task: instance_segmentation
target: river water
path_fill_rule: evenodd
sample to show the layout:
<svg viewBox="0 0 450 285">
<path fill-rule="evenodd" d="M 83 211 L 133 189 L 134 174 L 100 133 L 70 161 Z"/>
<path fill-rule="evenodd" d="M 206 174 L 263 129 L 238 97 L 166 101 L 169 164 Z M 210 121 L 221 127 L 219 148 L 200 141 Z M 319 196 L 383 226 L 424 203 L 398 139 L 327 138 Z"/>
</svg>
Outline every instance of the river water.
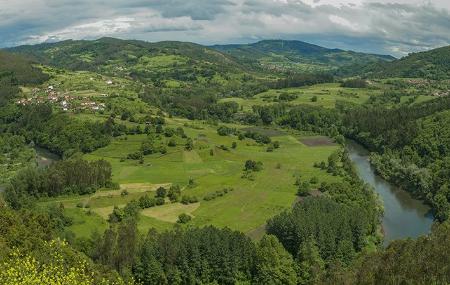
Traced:
<svg viewBox="0 0 450 285">
<path fill-rule="evenodd" d="M 384 205 L 384 215 L 382 223 L 384 232 L 384 239 L 385 247 L 391 241 L 395 239 L 400 239 L 409 237 L 414 238 L 429 233 L 433 222 L 433 216 L 430 207 L 426 205 L 422 202 L 411 197 L 409 193 L 394 186 L 376 174 L 374 169 L 370 164 L 369 159 L 369 152 L 360 145 L 352 141 L 347 141 L 347 148 L 350 158 L 354 164 L 358 174 L 361 179 L 372 186 L 376 192 L 380 195 Z"/>
<path fill-rule="evenodd" d="M 34 148 L 36 152 L 36 159 L 38 167 L 46 167 L 48 166 L 55 161 L 62 159 L 56 154 L 55 154 L 44 148 L 39 147 L 35 146 Z"/>
</svg>

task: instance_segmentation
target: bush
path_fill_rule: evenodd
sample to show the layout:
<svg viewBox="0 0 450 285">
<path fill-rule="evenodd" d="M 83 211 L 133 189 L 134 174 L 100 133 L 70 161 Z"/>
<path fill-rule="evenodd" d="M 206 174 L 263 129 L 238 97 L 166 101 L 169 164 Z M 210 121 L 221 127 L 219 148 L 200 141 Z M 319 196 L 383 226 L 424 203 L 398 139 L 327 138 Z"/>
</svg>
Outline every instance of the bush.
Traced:
<svg viewBox="0 0 450 285">
<path fill-rule="evenodd" d="M 310 179 L 310 183 L 313 184 L 317 184 L 319 182 L 317 177 L 313 177 Z"/>
<path fill-rule="evenodd" d="M 165 203 L 165 202 L 164 198 L 160 197 L 158 198 L 156 198 L 155 203 L 156 201 L 156 205 L 161 206 L 159 205 L 164 205 Z"/>
<path fill-rule="evenodd" d="M 173 138 L 171 138 L 168 143 L 168 146 L 171 147 L 175 147 L 176 145 L 176 140 Z"/>
<path fill-rule="evenodd" d="M 181 190 L 179 186 L 178 185 L 174 185 L 170 187 L 167 195 L 171 202 L 177 202 L 179 199 L 180 194 L 181 196 Z"/>
<path fill-rule="evenodd" d="M 181 203 L 187 205 L 187 204 L 196 203 L 198 202 L 198 198 L 195 196 L 193 196 L 183 195 L 181 201 Z"/>
<path fill-rule="evenodd" d="M 151 198 L 147 195 L 146 195 L 139 198 L 138 203 L 140 207 L 140 208 L 144 209 L 154 207 L 156 204 L 156 200 L 155 198 Z"/>
<path fill-rule="evenodd" d="M 167 190 L 163 187 L 159 187 L 156 191 L 156 197 L 159 198 L 165 198 L 167 193 Z"/>
<path fill-rule="evenodd" d="M 308 196 L 310 191 L 310 184 L 308 182 L 304 182 L 300 184 L 297 193 L 297 195 L 303 197 Z"/>
<path fill-rule="evenodd" d="M 183 213 L 178 216 L 178 221 L 176 222 L 183 224 L 185 224 L 189 222 L 190 220 L 191 222 L 192 217 L 190 215 Z"/>
<path fill-rule="evenodd" d="M 263 166 L 262 162 L 258 162 L 251 160 L 247 160 L 245 163 L 244 170 L 247 171 L 261 171 L 263 167 Z"/>
<path fill-rule="evenodd" d="M 139 160 L 143 158 L 143 152 L 141 151 L 136 151 L 138 152 L 131 153 L 127 155 L 127 158 L 130 159 L 135 160 Z"/>
</svg>

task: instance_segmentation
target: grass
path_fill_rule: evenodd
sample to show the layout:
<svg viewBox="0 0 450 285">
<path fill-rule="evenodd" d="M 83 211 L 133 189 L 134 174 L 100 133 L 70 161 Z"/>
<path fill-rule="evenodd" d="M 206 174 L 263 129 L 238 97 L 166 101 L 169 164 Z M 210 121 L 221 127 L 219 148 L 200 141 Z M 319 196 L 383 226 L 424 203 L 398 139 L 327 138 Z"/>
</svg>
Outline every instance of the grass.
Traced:
<svg viewBox="0 0 450 285">
<path fill-rule="evenodd" d="M 72 219 L 72 225 L 67 229 L 74 233 L 79 237 L 88 238 L 91 236 L 94 231 L 101 233 L 108 228 L 108 224 L 105 219 L 95 213 L 89 213 L 85 210 L 77 208 L 70 208 L 65 210 L 65 215 Z"/>
<path fill-rule="evenodd" d="M 277 103 L 278 96 L 283 93 L 293 94 L 297 95 L 297 98 L 289 103 L 296 105 L 303 104 L 307 104 L 329 108 L 334 108 L 337 101 L 340 100 L 357 104 L 361 104 L 367 101 L 371 95 L 376 95 L 381 94 L 382 90 L 365 88 L 360 89 L 340 87 L 340 83 L 328 83 L 326 84 L 320 84 L 312 86 L 295 88 L 290 88 L 278 90 L 271 90 L 258 94 L 252 98 L 248 99 L 238 98 L 227 98 L 220 100 L 223 102 L 234 101 L 243 107 L 244 110 L 251 110 L 253 105 L 264 105 Z M 317 95 L 317 102 L 312 102 L 311 98 Z"/>
<path fill-rule="evenodd" d="M 326 161 L 329 155 L 340 147 L 336 145 L 320 145 L 309 147 L 301 143 L 301 136 L 292 132 L 266 129 L 260 130 L 272 135 L 272 141 L 279 141 L 281 146 L 273 152 L 266 152 L 267 146 L 257 144 L 254 140 L 246 139 L 241 141 L 235 136 L 218 136 L 216 126 L 212 126 L 200 121 L 190 121 L 182 119 L 167 119 L 168 127 L 183 127 L 185 132 L 194 142 L 194 151 L 184 151 L 184 139 L 177 137 L 178 145 L 174 147 L 167 147 L 168 152 L 163 155 L 158 153 L 145 156 L 143 164 L 134 160 L 124 159 L 127 154 L 138 150 L 146 135 L 133 135 L 116 139 L 109 145 L 84 156 L 88 160 L 105 159 L 112 163 L 113 181 L 121 184 L 121 190 L 100 191 L 90 196 L 63 197 L 56 199 L 49 199 L 41 203 L 63 203 L 68 211 L 76 211 L 81 214 L 85 211 L 75 207 L 81 202 L 89 206 L 94 216 L 81 215 L 80 219 L 90 220 L 77 225 L 85 235 L 96 228 L 96 223 L 103 225 L 114 206 L 121 206 L 144 195 L 154 196 L 154 190 L 162 184 L 167 187 L 171 184 L 179 184 L 182 188 L 182 195 L 197 196 L 199 203 L 188 205 L 174 203 L 143 210 L 139 222 L 139 230 L 154 228 L 162 230 L 172 227 L 181 213 L 186 213 L 194 216 L 190 224 L 198 226 L 213 225 L 249 232 L 263 225 L 268 218 L 290 207 L 296 198 L 296 178 L 300 175 L 305 181 L 315 177 L 322 181 L 332 182 L 340 179 L 312 166 L 315 162 Z M 253 180 L 242 178 L 244 162 L 250 159 L 263 162 L 263 170 L 254 174 Z M 235 189 L 208 202 L 202 199 L 207 195 L 225 188 Z M 161 136 L 157 139 L 166 144 L 169 139 Z M 194 186 L 187 187 L 189 179 L 194 179 Z M 249 126 L 231 125 L 229 126 L 243 129 Z M 120 195 L 123 189 L 128 190 L 128 195 Z M 237 143 L 236 149 L 230 148 L 233 142 Z M 229 150 L 222 150 L 221 145 L 227 146 Z"/>
<path fill-rule="evenodd" d="M 91 196 L 59 201 L 64 203 L 67 208 L 74 208 L 80 201 L 89 204 L 91 210 L 106 220 L 114 205 L 121 206 L 146 194 L 151 195 L 159 184 L 177 184 L 182 186 L 182 195 L 196 196 L 200 203 L 185 206 L 179 203 L 165 205 L 143 210 L 139 224 L 140 229 L 157 228 L 165 228 L 174 224 L 181 213 L 188 213 L 194 217 L 190 224 L 201 226 L 210 224 L 221 227 L 226 227 L 247 232 L 259 227 L 269 218 L 283 210 L 289 208 L 296 198 L 296 187 L 294 183 L 299 173 L 305 181 L 315 176 L 321 181 L 334 181 L 339 178 L 331 176 L 325 172 L 313 167 L 314 162 L 326 161 L 329 155 L 339 147 L 335 145 L 308 147 L 300 142 L 300 137 L 296 134 L 274 130 L 264 130 L 273 134 L 272 139 L 280 142 L 281 147 L 273 152 L 266 152 L 267 146 L 257 144 L 252 140 L 247 139 L 240 141 L 234 136 L 219 136 L 216 131 L 217 127 L 208 125 L 198 121 L 194 122 L 181 119 L 168 119 L 168 125 L 174 128 L 188 123 L 190 127 L 184 127 L 185 133 L 194 140 L 195 150 L 186 152 L 182 143 L 175 147 L 168 147 L 167 155 L 155 154 L 145 156 L 143 165 L 133 160 L 123 159 L 127 154 L 138 150 L 146 135 L 132 135 L 114 140 L 110 145 L 85 156 L 89 160 L 104 158 L 112 163 L 113 171 L 113 180 L 121 184 L 121 189 L 127 189 L 128 195 L 120 196 L 121 190 L 101 191 Z M 242 178 L 244 162 L 249 159 L 263 162 L 263 170 L 254 174 L 254 180 Z M 225 188 L 233 188 L 233 191 L 209 201 L 202 200 L 206 195 Z M 192 178 L 195 183 L 193 187 L 185 187 Z M 237 149 L 231 149 L 232 142 L 237 142 Z M 222 145 L 228 146 L 228 152 L 218 147 Z M 159 140 L 166 142 L 167 138 L 160 136 Z M 232 125 L 233 127 L 246 128 L 246 126 Z M 180 137 L 176 140 L 183 141 Z"/>
<path fill-rule="evenodd" d="M 173 223 L 177 222 L 179 215 L 184 213 L 192 215 L 193 212 L 200 207 L 200 203 L 195 203 L 186 205 L 179 203 L 173 203 L 171 204 L 166 204 L 162 206 L 146 209 L 141 212 L 141 215 L 154 218 L 158 220 Z"/>
</svg>

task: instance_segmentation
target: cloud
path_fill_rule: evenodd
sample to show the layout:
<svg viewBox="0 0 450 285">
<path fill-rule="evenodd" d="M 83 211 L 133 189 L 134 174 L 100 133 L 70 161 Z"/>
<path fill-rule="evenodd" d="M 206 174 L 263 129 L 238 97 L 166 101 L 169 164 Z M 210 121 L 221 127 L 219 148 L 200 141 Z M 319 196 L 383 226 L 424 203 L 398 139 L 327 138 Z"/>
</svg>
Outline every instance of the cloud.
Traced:
<svg viewBox="0 0 450 285">
<path fill-rule="evenodd" d="M 267 38 L 299 39 L 327 46 L 371 52 L 388 53 L 401 56 L 409 52 L 429 49 L 450 44 L 450 1 L 444 0 L 425 1 L 421 0 L 207 0 L 130 0 L 126 1 L 116 0 L 18 0 L 14 1 L 0 0 L 0 45 L 6 46 L 69 39 L 89 39 L 107 36 L 155 41 L 164 40 L 181 40 L 207 44 L 237 42 L 249 42 Z"/>
</svg>

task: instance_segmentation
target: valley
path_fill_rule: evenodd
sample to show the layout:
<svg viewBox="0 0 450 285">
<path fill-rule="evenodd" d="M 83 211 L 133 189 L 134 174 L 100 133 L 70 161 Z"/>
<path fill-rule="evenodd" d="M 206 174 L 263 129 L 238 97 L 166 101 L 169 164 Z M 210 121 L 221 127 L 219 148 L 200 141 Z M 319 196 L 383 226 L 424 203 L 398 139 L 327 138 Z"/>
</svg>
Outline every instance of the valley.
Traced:
<svg viewBox="0 0 450 285">
<path fill-rule="evenodd" d="M 0 203 L 0 222 L 8 225 L 2 246 L 10 250 L 14 244 L 36 253 L 35 244 L 46 244 L 51 240 L 68 241 L 60 245 L 66 259 L 71 254 L 87 260 L 96 274 L 131 284 L 135 278 L 144 284 L 266 284 L 255 281 L 266 273 L 256 269 L 262 261 L 258 256 L 266 246 L 287 263 L 284 268 L 293 279 L 279 284 L 325 284 L 334 278 L 347 278 L 351 284 L 362 284 L 368 271 L 386 272 L 390 269 L 380 260 L 386 254 L 414 254 L 423 239 L 431 240 L 421 250 L 444 238 L 450 212 L 449 180 L 450 153 L 449 134 L 450 82 L 446 76 L 448 66 L 437 64 L 419 74 L 415 72 L 415 59 L 427 60 L 426 54 L 412 55 L 397 61 L 394 57 L 323 48 L 296 41 L 264 41 L 249 45 L 204 46 L 181 42 L 150 42 L 102 38 L 90 41 L 69 41 L 11 48 L 0 52 L 0 58 L 10 58 L 16 65 L 1 63 L 0 123 L 1 185 L 5 184 Z M 15 238 L 17 229 L 32 243 L 20 244 Z M 42 234 L 35 242 L 28 234 L 29 227 Z M 432 63 L 436 54 L 446 54 L 445 49 L 429 52 Z M 381 76 L 383 68 L 390 68 L 390 76 Z M 408 250 L 402 251 L 402 243 L 408 244 Z"/>
</svg>

